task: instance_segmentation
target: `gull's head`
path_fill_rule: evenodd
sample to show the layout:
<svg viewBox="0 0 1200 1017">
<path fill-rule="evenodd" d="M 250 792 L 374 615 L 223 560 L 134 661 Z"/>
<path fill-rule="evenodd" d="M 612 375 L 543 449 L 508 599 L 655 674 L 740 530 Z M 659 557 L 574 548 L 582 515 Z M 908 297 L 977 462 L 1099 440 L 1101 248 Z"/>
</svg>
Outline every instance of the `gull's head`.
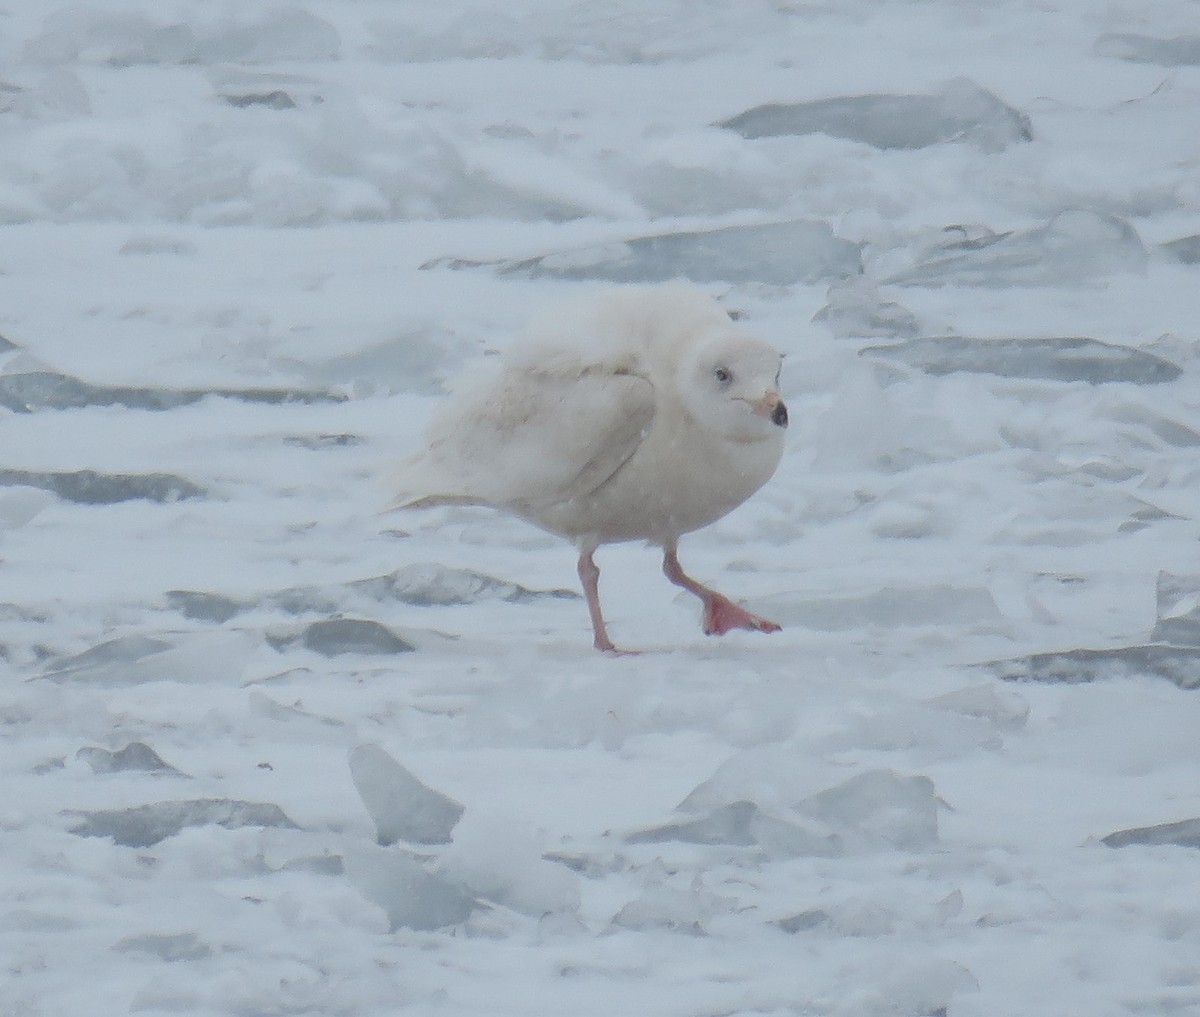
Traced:
<svg viewBox="0 0 1200 1017">
<path fill-rule="evenodd" d="M 725 334 L 696 345 L 683 356 L 678 378 L 681 400 L 699 425 L 732 441 L 747 442 L 770 440 L 780 441 L 788 423 L 788 411 L 778 391 L 782 356 L 769 345 L 750 336 Z"/>
</svg>

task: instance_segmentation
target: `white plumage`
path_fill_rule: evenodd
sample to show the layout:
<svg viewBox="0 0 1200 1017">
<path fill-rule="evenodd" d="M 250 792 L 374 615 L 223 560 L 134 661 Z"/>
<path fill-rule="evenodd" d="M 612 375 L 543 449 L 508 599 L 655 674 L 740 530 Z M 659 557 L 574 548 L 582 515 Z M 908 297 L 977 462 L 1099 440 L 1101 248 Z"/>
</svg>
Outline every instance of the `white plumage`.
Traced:
<svg viewBox="0 0 1200 1017">
<path fill-rule="evenodd" d="M 573 541 L 580 549 L 579 572 L 591 615 L 597 649 L 613 651 L 600 611 L 593 553 L 600 544 L 639 539 L 663 547 L 665 575 L 704 601 L 706 633 L 720 634 L 737 627 L 773 632 L 779 626 L 751 614 L 684 574 L 675 555 L 679 536 L 714 522 L 743 502 L 771 477 L 780 462 L 788 413 L 777 391 L 781 356 L 768 345 L 739 331 L 717 302 L 691 287 L 674 286 L 614 288 L 593 299 L 545 316 L 508 351 L 492 376 L 459 389 L 436 413 L 427 432 L 427 448 L 404 465 L 396 508 L 472 503 L 496 507 Z"/>
</svg>

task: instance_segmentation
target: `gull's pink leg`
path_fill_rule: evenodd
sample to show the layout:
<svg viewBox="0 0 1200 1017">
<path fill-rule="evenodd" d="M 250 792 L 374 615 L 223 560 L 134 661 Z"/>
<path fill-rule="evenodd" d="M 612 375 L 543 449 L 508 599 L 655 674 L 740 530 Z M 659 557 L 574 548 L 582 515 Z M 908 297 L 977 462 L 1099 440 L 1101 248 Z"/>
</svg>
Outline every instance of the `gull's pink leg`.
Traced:
<svg viewBox="0 0 1200 1017">
<path fill-rule="evenodd" d="M 721 594 L 704 586 L 686 574 L 678 561 L 676 545 L 673 541 L 664 545 L 663 572 L 672 583 L 685 589 L 702 599 L 704 607 L 703 629 L 706 635 L 722 635 L 735 628 L 769 633 L 782 630 L 779 624 L 750 613 Z"/>
<path fill-rule="evenodd" d="M 609 653 L 619 652 L 610 640 L 607 633 L 599 602 L 598 582 L 600 571 L 593 559 L 594 547 L 583 547 L 578 562 L 578 573 L 583 589 L 594 633 L 594 647 L 598 650 Z"/>
</svg>

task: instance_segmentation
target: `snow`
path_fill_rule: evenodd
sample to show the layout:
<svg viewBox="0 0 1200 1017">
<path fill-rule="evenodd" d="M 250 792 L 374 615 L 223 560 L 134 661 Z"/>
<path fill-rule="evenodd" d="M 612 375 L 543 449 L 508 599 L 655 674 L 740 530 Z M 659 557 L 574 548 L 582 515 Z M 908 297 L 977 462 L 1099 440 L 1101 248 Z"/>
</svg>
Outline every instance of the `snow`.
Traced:
<svg viewBox="0 0 1200 1017">
<path fill-rule="evenodd" d="M 1120 1015 L 1200 1012 L 1200 648 L 1200 464 L 1198 35 L 1189 0 L 808 3 L 797 0 L 522 0 L 518 4 L 306 0 L 34 2 L 0 10 L 0 957 L 0 1014 L 73 1014 L 604 1015 Z M 641 546 L 605 547 L 599 558 L 613 637 L 648 653 L 612 660 L 593 653 L 569 546 L 516 520 L 469 508 L 383 515 L 393 474 L 451 381 L 504 348 L 533 315 L 615 281 L 651 282 L 684 274 L 719 298 L 746 328 L 784 351 L 790 439 L 780 472 L 753 500 L 681 546 L 688 569 L 784 624 L 784 632 L 708 638 Z"/>
</svg>

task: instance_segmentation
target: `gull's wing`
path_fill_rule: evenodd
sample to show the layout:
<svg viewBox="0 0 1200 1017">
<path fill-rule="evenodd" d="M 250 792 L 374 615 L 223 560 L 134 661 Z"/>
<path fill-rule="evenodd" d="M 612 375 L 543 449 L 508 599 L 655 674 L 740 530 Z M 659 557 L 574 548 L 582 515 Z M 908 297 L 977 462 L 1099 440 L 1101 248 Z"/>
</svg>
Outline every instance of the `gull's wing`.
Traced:
<svg viewBox="0 0 1200 1017">
<path fill-rule="evenodd" d="M 430 426 L 428 450 L 408 464 L 401 479 L 402 491 L 392 507 L 417 507 L 444 504 L 484 504 L 519 510 L 549 505 L 588 495 L 608 479 L 635 453 L 652 423 L 655 411 L 655 389 L 647 378 L 626 371 L 592 367 L 575 371 L 503 370 L 493 382 L 473 388 L 447 404 Z"/>
</svg>

